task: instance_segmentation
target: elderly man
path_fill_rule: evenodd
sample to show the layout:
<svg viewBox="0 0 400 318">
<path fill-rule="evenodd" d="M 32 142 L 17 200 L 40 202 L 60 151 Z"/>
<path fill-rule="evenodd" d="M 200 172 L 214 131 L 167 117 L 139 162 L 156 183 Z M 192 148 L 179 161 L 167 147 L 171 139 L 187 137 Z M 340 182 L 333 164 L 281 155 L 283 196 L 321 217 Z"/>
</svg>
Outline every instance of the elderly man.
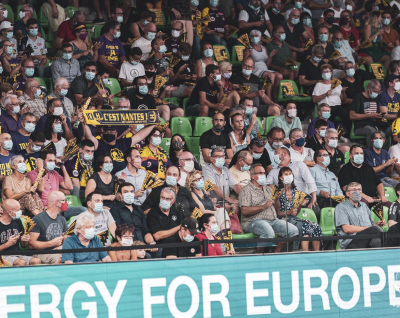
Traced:
<svg viewBox="0 0 400 318">
<path fill-rule="evenodd" d="M 47 96 L 46 102 L 48 99 L 48 97 L 55 98 L 57 98 L 61 100 L 63 107 L 63 111 L 64 115 L 68 117 L 71 121 L 72 125 L 73 124 L 77 121 L 78 117 L 77 115 L 73 116 L 74 114 L 74 106 L 71 100 L 67 97 L 66 96 L 70 87 L 70 85 L 68 81 L 65 77 L 58 77 L 54 83 L 54 89 L 52 93 Z"/>
<path fill-rule="evenodd" d="M 12 84 L 18 83 L 18 85 L 16 89 L 16 95 L 21 96 L 25 90 L 25 84 L 28 78 L 29 78 L 33 77 L 35 70 L 35 68 L 34 61 L 30 58 L 26 59 L 23 59 L 20 63 L 14 70 L 16 71 L 18 67 L 19 68 L 21 69 L 20 74 L 15 77 L 10 78 L 9 82 Z M 6 62 L 4 62 L 8 59 L 6 58 L 2 60 L 6 67 Z M 11 70 L 12 66 L 11 64 L 10 68 Z M 11 60 L 10 63 L 12 62 Z"/>
<path fill-rule="evenodd" d="M 338 30 L 339 31 L 335 31 L 333 35 L 332 42 L 336 50 L 340 52 L 341 56 L 338 58 L 333 60 L 334 66 L 336 69 L 340 69 L 343 70 L 344 68 L 344 64 L 342 63 L 348 62 L 352 62 L 354 66 L 355 62 L 354 55 L 355 57 L 356 53 L 351 47 L 348 41 L 349 40 L 344 39 L 342 32 Z M 346 72 L 342 72 L 342 77 L 346 76 Z M 337 75 L 337 72 L 336 74 L 333 75 Z"/>
<path fill-rule="evenodd" d="M 171 37 L 165 40 L 165 45 L 167 49 L 167 52 L 171 52 L 174 55 L 178 56 L 179 44 L 181 43 L 181 39 L 180 38 L 183 32 L 184 27 L 182 22 L 177 20 L 175 20 L 171 22 Z"/>
<path fill-rule="evenodd" d="M 26 24 L 28 20 L 33 18 L 33 14 L 34 10 L 32 6 L 30 4 L 26 4 L 21 7 L 21 8 L 18 14 L 19 14 L 20 20 L 16 20 L 14 26 L 14 32 L 17 39 L 20 40 L 22 37 L 27 35 L 29 31 Z M 42 37 L 42 28 L 40 23 L 38 23 L 38 36 Z"/>
<path fill-rule="evenodd" d="M 225 198 L 225 205 L 227 209 L 233 208 L 236 212 L 238 209 L 238 201 L 230 197 L 230 191 L 233 190 L 238 196 L 242 188 L 237 182 L 228 169 L 224 166 L 225 162 L 225 152 L 222 147 L 216 146 L 218 147 L 213 148 L 211 154 L 211 164 L 203 166 L 202 174 L 205 180 L 209 179 L 215 188 L 210 192 L 211 197 L 216 198 L 220 205 L 223 201 L 223 198 Z"/>
<path fill-rule="evenodd" d="M 80 65 L 78 60 L 72 58 L 74 50 L 72 44 L 68 43 L 62 45 L 62 56 L 54 61 L 51 66 L 53 84 L 61 77 L 65 77 L 70 85 L 76 77 L 81 75 L 80 69 Z"/>
<path fill-rule="evenodd" d="M 41 260 L 35 257 L 18 255 L 19 245 L 24 248 L 26 248 L 30 239 L 30 234 L 24 234 L 24 227 L 20 218 L 22 214 L 21 208 L 19 202 L 13 199 L 7 199 L 2 203 L 3 213 L 0 217 L 0 253 L 4 251 L 11 252 L 11 251 L 15 252 L 15 255 L 7 255 L 3 256 L 3 259 L 10 262 L 14 266 L 21 266 L 41 264 Z"/>
<path fill-rule="evenodd" d="M 253 158 L 252 154 L 248 151 L 247 150 L 243 150 L 238 153 L 238 154 L 236 163 L 231 167 L 230 167 L 229 171 L 238 184 L 239 184 L 243 186 L 247 185 L 250 181 L 250 175 L 249 171 L 251 166 L 253 163 Z"/>
<path fill-rule="evenodd" d="M 0 118 L 1 133 L 5 133 L 15 131 L 21 128 L 21 123 L 20 104 L 17 95 L 8 95 L 4 100 L 4 107 L 6 111 L 2 111 Z"/>
<path fill-rule="evenodd" d="M 271 198 L 272 190 L 267 184 L 267 181 L 265 176 L 266 172 L 264 168 L 259 164 L 253 164 L 250 170 L 251 183 L 244 187 L 239 195 L 239 203 L 242 214 L 242 226 L 245 232 L 249 233 L 253 233 L 261 238 L 274 238 L 276 234 L 281 237 L 286 236 L 286 229 L 288 229 L 289 237 L 299 236 L 299 233 L 297 227 L 291 223 L 287 223 L 283 220 L 277 218 L 277 214 L 274 207 L 274 202 Z M 278 242 L 274 252 L 280 252 L 286 244 L 285 242 Z M 263 252 L 263 248 L 258 248 L 257 252 Z M 273 245 L 273 243 L 267 243 L 267 247 Z"/>
<path fill-rule="evenodd" d="M 180 179 L 178 183 L 185 188 L 185 184 L 187 176 L 194 168 L 195 164 L 195 159 L 192 153 L 188 151 L 183 151 L 180 155 L 178 159 L 180 174 Z"/>
<path fill-rule="evenodd" d="M 330 159 L 330 163 L 328 167 L 330 171 L 334 173 L 337 178 L 340 170 L 345 163 L 344 155 L 342 150 L 348 151 L 350 147 L 344 146 L 338 147 L 338 133 L 336 129 L 332 128 L 327 128 L 325 134 L 323 148 L 328 152 Z"/>
<path fill-rule="evenodd" d="M 12 139 L 10 134 L 6 133 L 2 133 L 1 135 L 0 133 L 0 182 L 2 182 L 6 176 L 10 175 L 12 172 L 10 165 L 10 160 L 15 154 L 10 151 L 13 147 L 13 144 Z"/>
<path fill-rule="evenodd" d="M 267 184 L 272 185 L 270 184 L 277 185 L 279 184 L 278 176 L 280 168 L 285 167 L 289 167 L 292 171 L 294 178 L 294 183 L 298 190 L 310 195 L 312 198 L 308 207 L 313 209 L 316 205 L 316 196 L 317 188 L 314 180 L 309 170 L 304 162 L 298 161 L 291 161 L 291 157 L 290 152 L 286 147 L 281 147 L 275 150 L 274 161 L 279 166 L 271 170 L 267 177 Z M 319 212 L 317 208 L 315 212 L 319 219 Z"/>
<path fill-rule="evenodd" d="M 198 205 L 194 200 L 189 190 L 185 187 L 179 185 L 180 177 L 180 170 L 175 166 L 170 166 L 166 172 L 166 180 L 164 184 L 158 187 L 154 188 L 141 207 L 146 215 L 149 213 L 149 210 L 157 206 L 160 202 L 160 194 L 166 186 L 167 187 L 175 192 L 176 202 L 177 208 L 182 209 L 185 216 L 190 216 L 192 212 Z"/>
<path fill-rule="evenodd" d="M 356 182 L 360 183 L 363 189 L 362 198 L 363 202 L 370 204 L 374 203 L 374 199 L 381 199 L 384 205 L 391 207 L 385 195 L 384 185 L 372 167 L 364 162 L 364 149 L 359 145 L 353 145 L 350 149 L 350 161 L 341 168 L 338 178 L 341 188 L 347 191 L 346 186 L 352 182 Z"/>
<path fill-rule="evenodd" d="M 265 149 L 266 149 L 269 155 L 271 163 L 271 167 L 276 169 L 279 165 L 275 163 L 274 158 L 275 150 L 282 146 L 285 139 L 285 132 L 282 128 L 278 127 L 271 127 L 267 135 L 267 139 L 268 141 L 265 145 Z"/>
<path fill-rule="evenodd" d="M 337 205 L 335 209 L 335 225 L 339 236 L 348 235 L 356 235 L 379 234 L 383 231 L 381 227 L 387 224 L 384 219 L 376 223 L 373 221 L 370 209 L 365 203 L 361 201 L 363 195 L 362 191 L 363 191 L 361 183 L 352 182 L 345 186 L 347 199 L 343 202 Z M 339 240 L 340 246 L 343 249 L 358 249 L 371 247 L 376 248 L 381 247 L 381 237 L 375 238 L 359 239 L 353 240 L 351 239 Z"/>
<path fill-rule="evenodd" d="M 283 129 L 285 133 L 285 138 L 289 138 L 289 132 L 295 128 L 302 130 L 302 125 L 300 120 L 297 116 L 297 107 L 295 102 L 293 101 L 289 101 L 284 104 L 284 115 L 276 116 L 278 117 L 274 118 L 270 126 L 270 129 L 274 127 L 279 127 Z"/>
<path fill-rule="evenodd" d="M 161 244 L 168 238 L 176 234 L 179 230 L 181 226 L 181 213 L 179 213 L 175 206 L 175 200 L 176 196 L 174 190 L 168 187 L 164 187 L 161 192 L 158 205 L 151 208 L 147 215 L 146 221 L 149 228 L 154 238 L 157 243 Z"/>
<path fill-rule="evenodd" d="M 35 225 L 30 234 L 30 239 L 28 245 L 30 249 L 39 250 L 60 249 L 64 240 L 68 237 L 62 234 L 68 229 L 67 223 L 61 212 L 67 211 L 68 205 L 65 199 L 65 195 L 59 191 L 54 190 L 49 193 L 47 199 L 47 209 L 37 215 L 33 219 Z M 44 264 L 56 264 L 61 262 L 61 254 L 42 254 L 34 256 L 39 258 Z"/>
<path fill-rule="evenodd" d="M 330 198 L 332 196 L 339 196 L 344 195 L 342 191 L 335 175 L 328 168 L 330 161 L 330 156 L 328 152 L 324 149 L 319 149 L 314 153 L 314 158 L 316 165 L 310 169 L 310 173 L 315 181 L 317 188 L 317 202 L 320 209 L 327 207 L 335 207 L 338 203 Z"/>
<path fill-rule="evenodd" d="M 302 130 L 303 129 L 295 128 L 289 132 L 289 138 L 291 146 L 289 149 L 292 161 L 301 161 L 305 163 L 309 168 L 314 167 L 316 163 L 313 159 L 314 157 L 314 150 L 310 148 L 304 147 L 305 141 L 305 137 Z"/>
<path fill-rule="evenodd" d="M 39 121 L 39 118 L 47 113 L 47 110 L 42 98 L 39 98 L 42 92 L 38 81 L 33 78 L 28 78 L 25 84 L 24 92 L 22 96 L 18 97 L 19 103 L 25 103 L 24 110 L 29 111 L 35 115 Z"/>
<path fill-rule="evenodd" d="M 376 126 L 387 135 L 391 135 L 390 126 L 387 122 L 383 121 L 384 115 L 383 117 L 378 108 L 378 95 L 381 90 L 381 85 L 378 80 L 374 79 L 368 83 L 367 90 L 361 93 L 358 93 L 353 99 L 350 112 L 350 118 L 354 123 L 354 133 L 357 135 L 366 136 L 367 140 L 367 147 L 372 148 L 371 136 L 376 130 Z M 389 139 L 388 138 L 387 144 L 388 146 Z"/>
<path fill-rule="evenodd" d="M 63 44 L 68 43 L 75 40 L 75 35 L 73 32 L 73 26 L 79 23 L 85 23 L 85 19 L 86 17 L 85 12 L 81 10 L 76 10 L 78 11 L 75 11 L 71 19 L 65 20 L 67 21 L 62 22 L 58 28 L 58 30 L 53 42 L 53 47 L 57 49 L 61 49 L 62 45 Z"/>
<path fill-rule="evenodd" d="M 143 36 L 137 40 L 132 44 L 131 48 L 135 47 L 139 47 L 141 49 L 142 53 L 141 61 L 146 61 L 148 57 L 152 47 L 151 43 L 155 38 L 157 33 L 157 29 L 155 24 L 153 22 L 149 22 L 145 27 L 144 32 L 145 32 L 144 36 Z"/>
<path fill-rule="evenodd" d="M 99 248 L 103 247 L 102 243 L 98 236 L 95 233 L 95 216 L 89 212 L 85 212 L 78 216 L 76 220 L 76 224 L 74 230 L 75 235 L 72 236 L 65 239 L 62 249 L 66 249 Z M 111 258 L 105 250 L 101 252 L 95 252 L 73 253 L 63 253 L 62 256 L 61 262 L 66 264 L 99 262 L 111 262 Z"/>
<path fill-rule="evenodd" d="M 390 177 L 394 170 L 394 165 L 398 163 L 399 158 L 391 158 L 389 154 L 386 150 L 382 148 L 386 138 L 385 134 L 381 131 L 376 131 L 371 135 L 372 147 L 373 148 L 365 149 L 364 153 L 365 157 L 365 163 L 371 166 L 375 172 L 382 182 L 385 187 L 396 187 L 399 181 L 395 180 Z"/>
<path fill-rule="evenodd" d="M 234 155 L 230 164 L 229 167 L 230 168 L 236 164 L 239 153 L 244 150 L 249 151 L 253 159 L 253 164 L 258 163 L 260 163 L 266 170 L 268 172 L 272 169 L 270 157 L 267 150 L 264 147 L 264 142 L 265 141 L 260 138 L 256 137 L 251 140 L 251 141 L 249 145 L 244 149 L 238 152 Z"/>
<path fill-rule="evenodd" d="M 13 148 L 11 150 L 12 153 L 19 154 L 24 150 L 25 150 L 28 145 L 31 133 L 34 132 L 36 124 L 36 118 L 33 113 L 27 113 L 22 114 L 21 128 L 18 130 L 10 133 L 12 140 L 13 144 Z"/>
</svg>

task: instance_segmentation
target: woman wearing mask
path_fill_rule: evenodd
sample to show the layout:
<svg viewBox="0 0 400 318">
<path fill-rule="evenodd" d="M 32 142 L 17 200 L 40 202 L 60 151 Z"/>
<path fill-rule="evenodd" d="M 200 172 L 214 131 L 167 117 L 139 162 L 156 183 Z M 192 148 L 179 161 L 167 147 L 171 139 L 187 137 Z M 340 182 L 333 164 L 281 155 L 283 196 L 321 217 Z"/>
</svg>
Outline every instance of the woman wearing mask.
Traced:
<svg viewBox="0 0 400 318">
<path fill-rule="evenodd" d="M 44 146 L 45 146 L 52 142 L 56 149 L 56 157 L 60 158 L 64 156 L 66 145 L 67 147 L 67 142 L 65 138 L 60 136 L 63 131 L 63 123 L 67 121 L 65 115 L 62 120 L 60 116 L 50 115 L 46 120 L 44 128 L 44 135 L 46 139 Z"/>
<path fill-rule="evenodd" d="M 241 150 L 246 149 L 248 146 L 251 140 L 250 136 L 246 131 L 244 125 L 244 119 L 242 114 L 238 112 L 234 113 L 230 116 L 231 126 L 233 127 L 233 131 L 229 133 L 230 143 L 231 141 L 231 147 L 233 151 L 234 154 Z"/>
<path fill-rule="evenodd" d="M 343 87 L 347 87 L 346 92 L 346 99 L 342 101 L 342 105 L 346 105 L 351 106 L 352 102 L 355 95 L 364 91 L 364 81 L 371 79 L 374 77 L 372 73 L 361 70 L 356 70 L 356 66 L 352 62 L 348 61 L 344 65 L 345 74 L 345 78 L 341 79 Z"/>
<path fill-rule="evenodd" d="M 99 191 L 102 193 L 103 205 L 106 207 L 111 209 L 114 204 L 115 195 L 116 191 L 116 186 L 117 178 L 113 175 L 111 173 L 113 169 L 113 161 L 110 154 L 102 154 L 97 158 L 96 165 L 96 171 L 90 178 L 87 184 L 85 191 L 85 198 L 91 193 L 95 191 Z"/>
<path fill-rule="evenodd" d="M 73 28 L 73 33 L 75 36 L 75 40 L 68 42 L 73 45 L 73 53 L 72 58 L 78 60 L 82 70 L 85 63 L 90 61 L 97 62 L 98 58 L 98 50 L 101 48 L 102 44 L 101 42 L 97 42 L 94 46 L 93 49 L 89 49 L 87 41 L 88 33 L 86 26 L 86 24 L 82 23 L 77 23 Z"/>
<path fill-rule="evenodd" d="M 44 207 L 42 202 L 37 192 L 37 186 L 32 186 L 32 182 L 30 178 L 26 177 L 25 173 L 27 169 L 23 156 L 17 155 L 10 158 L 10 166 L 12 170 L 12 174 L 4 178 L 2 189 L 2 201 L 9 199 L 15 199 L 21 204 L 21 210 L 26 213 L 23 214 L 31 217 L 36 215 L 43 211 Z M 42 178 L 39 181 L 39 186 L 43 186 L 40 182 Z M 44 186 L 43 189 L 39 189 L 39 191 L 44 191 Z"/>
<path fill-rule="evenodd" d="M 230 83 L 230 79 L 232 75 L 232 65 L 230 62 L 224 61 L 219 64 L 219 66 L 221 77 L 221 84 L 222 82 L 224 88 L 224 92 L 227 96 L 227 101 L 229 101 L 233 98 L 232 102 L 234 106 L 239 104 L 240 96 L 235 89 L 239 88 L 239 85 Z"/>
<path fill-rule="evenodd" d="M 348 41 L 350 45 L 353 50 L 357 51 L 360 44 L 360 36 L 358 31 L 355 27 L 355 24 L 352 16 L 350 11 L 348 10 L 343 10 L 340 16 L 339 24 L 340 28 L 341 33 L 342 32 L 344 39 L 348 40 Z"/>
<path fill-rule="evenodd" d="M 146 146 L 140 149 L 140 153 L 142 160 L 142 165 L 147 170 L 152 172 L 158 174 L 159 178 L 165 179 L 165 173 L 168 167 L 170 167 L 172 164 L 168 155 L 160 145 L 163 137 L 163 132 L 158 128 L 154 128 L 150 133 L 145 139 Z"/>
<path fill-rule="evenodd" d="M 190 151 L 187 146 L 184 137 L 179 134 L 174 134 L 171 139 L 171 143 L 169 153 L 170 160 L 172 164 L 179 168 L 179 157 L 183 152 Z M 194 156 L 194 169 L 199 170 L 200 170 L 200 167 L 198 163 L 196 158 Z"/>
<path fill-rule="evenodd" d="M 305 198 L 298 207 L 294 207 L 296 192 L 298 191 L 293 181 L 294 180 L 292 170 L 288 167 L 284 167 L 280 169 L 278 176 L 279 180 L 278 188 L 281 189 L 281 193 L 275 201 L 275 208 L 278 218 L 285 218 L 287 213 L 288 222 L 296 226 L 299 230 L 300 237 L 318 237 L 323 236 L 320 226 L 316 223 L 308 220 L 299 219 L 297 216 L 301 208 L 306 206 L 308 204 L 309 198 Z M 301 242 L 301 247 L 303 251 L 309 251 L 310 240 Z M 320 241 L 311 241 L 314 252 L 320 250 Z M 294 249 L 298 249 L 298 243 L 294 241 L 293 246 Z"/>
<path fill-rule="evenodd" d="M 134 38 L 139 38 L 144 36 L 145 34 L 145 30 L 144 30 L 146 26 L 149 22 L 153 22 L 157 19 L 155 13 L 149 10 L 145 10 L 147 11 L 143 11 L 140 15 L 140 20 L 137 22 L 133 22 L 131 25 L 130 29 L 132 34 L 133 34 Z"/>
<path fill-rule="evenodd" d="M 215 216 L 211 214 L 207 213 L 200 218 L 199 222 L 199 226 L 201 233 L 194 235 L 201 241 L 207 239 L 211 241 L 218 240 L 214 235 L 215 235 L 219 232 L 219 228 Z M 208 248 L 208 256 L 219 256 L 223 254 L 221 247 L 221 243 L 219 241 L 215 243 L 209 243 Z M 232 250 L 227 252 L 228 255 L 234 255 L 236 251 Z M 203 256 L 203 249 L 202 254 Z"/>
<path fill-rule="evenodd" d="M 276 54 L 276 50 L 271 51 L 269 58 L 268 57 L 267 49 L 266 48 L 261 40 L 262 35 L 260 31 L 256 30 L 250 31 L 250 49 L 245 49 L 243 53 L 243 59 L 250 57 L 254 60 L 254 69 L 252 73 L 260 78 L 265 79 L 269 77 L 273 85 L 268 86 L 268 87 L 265 91 L 269 98 L 271 98 L 272 87 L 274 87 L 274 99 L 276 99 L 279 89 L 279 84 L 283 77 L 281 73 L 273 71 L 269 69 L 272 61 L 272 57 Z"/>
<path fill-rule="evenodd" d="M 133 244 L 134 230 L 134 226 L 125 224 L 120 224 L 116 229 L 115 234 L 116 238 L 116 242 L 110 245 L 111 247 L 132 246 Z M 119 251 L 108 251 L 108 255 L 110 256 L 112 261 L 122 261 L 137 260 L 137 250 L 121 250 Z"/>
<path fill-rule="evenodd" d="M 205 69 L 207 65 L 212 64 L 218 66 L 218 63 L 214 60 L 213 59 L 213 48 L 211 43 L 209 42 L 203 42 L 201 48 L 201 53 L 202 57 L 200 59 L 196 61 L 195 68 L 195 72 L 197 76 L 197 80 L 198 82 L 201 78 L 205 77 Z"/>
</svg>

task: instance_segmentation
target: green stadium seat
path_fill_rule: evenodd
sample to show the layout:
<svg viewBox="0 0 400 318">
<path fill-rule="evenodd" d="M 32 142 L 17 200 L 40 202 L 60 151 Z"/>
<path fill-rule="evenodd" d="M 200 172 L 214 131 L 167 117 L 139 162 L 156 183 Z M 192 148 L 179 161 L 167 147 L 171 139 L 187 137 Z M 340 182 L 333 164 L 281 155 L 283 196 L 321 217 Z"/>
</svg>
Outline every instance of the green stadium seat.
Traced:
<svg viewBox="0 0 400 318">
<path fill-rule="evenodd" d="M 321 228 L 322 232 L 324 236 L 330 236 L 337 235 L 337 233 L 334 221 L 334 216 L 335 208 L 332 208 L 329 207 L 321 209 L 321 213 L 320 222 L 319 224 Z"/>
<path fill-rule="evenodd" d="M 7 4 L 3 4 L 3 6 L 7 9 L 8 13 L 7 18 L 13 20 L 11 21 L 15 21 L 14 18 L 14 13 L 11 7 L 9 7 L 11 6 Z"/>
<path fill-rule="evenodd" d="M 119 83 L 117 79 L 113 78 L 108 78 L 109 81 L 107 85 L 105 85 L 106 87 L 110 89 L 112 95 L 114 95 L 122 90 Z"/>
<path fill-rule="evenodd" d="M 268 117 L 267 117 L 265 121 L 264 133 L 266 136 L 269 131 L 270 126 L 272 122 L 275 117 L 276 116 L 270 116 Z"/>
<path fill-rule="evenodd" d="M 34 77 L 39 83 L 40 86 L 43 86 L 47 88 L 47 86 L 44 79 L 43 78 L 35 77 Z"/>
<path fill-rule="evenodd" d="M 212 128 L 213 124 L 212 123 L 212 118 L 210 117 L 197 117 L 195 121 L 194 131 L 193 132 L 193 136 L 199 136 L 199 137 L 206 131 L 207 131 Z"/>
<path fill-rule="evenodd" d="M 384 206 L 383 207 L 383 216 L 386 222 L 386 225 L 382 227 L 383 231 L 386 232 L 387 232 L 389 228 L 388 225 L 388 207 Z M 380 220 L 376 214 L 373 211 L 375 207 L 374 206 L 371 210 L 372 218 L 375 223 L 379 222 Z"/>
<path fill-rule="evenodd" d="M 350 139 L 365 139 L 365 136 L 359 136 L 355 135 L 354 130 L 354 122 L 352 122 L 352 127 L 350 133 Z"/>
<path fill-rule="evenodd" d="M 184 111 L 185 117 L 189 119 L 190 122 L 193 122 L 196 118 L 196 116 L 187 116 L 186 113 L 186 106 L 189 99 L 190 98 L 185 98 L 184 100 L 183 98 L 182 107 Z"/>
<path fill-rule="evenodd" d="M 50 28 L 49 31 L 47 35 L 46 41 L 51 42 L 53 41 L 54 37 L 54 35 L 52 31 L 51 30 Z"/>
<path fill-rule="evenodd" d="M 340 244 L 338 239 L 337 243 L 336 248 L 336 250 L 341 250 Z"/>
<path fill-rule="evenodd" d="M 171 30 L 171 23 L 169 13 L 166 17 L 165 15 L 163 11 L 162 10 L 163 25 L 157 25 L 157 30 L 163 31 L 165 33 L 169 33 Z"/>
<path fill-rule="evenodd" d="M 385 196 L 388 200 L 388 201 L 393 203 L 394 202 L 398 199 L 396 193 L 395 189 L 391 187 L 385 187 Z"/>
<path fill-rule="evenodd" d="M 346 165 L 349 161 L 350 160 L 349 151 L 347 151 L 344 153 L 345 163 Z"/>
<path fill-rule="evenodd" d="M 264 130 L 262 124 L 262 119 L 264 118 L 260 117 L 257 117 L 257 120 L 260 131 L 261 136 L 262 135 L 264 134 Z"/>
<path fill-rule="evenodd" d="M 244 47 L 240 45 L 238 46 L 233 46 L 232 50 L 231 59 L 231 63 L 234 67 L 237 66 L 241 66 L 242 63 L 243 62 L 238 60 L 238 56 L 237 56 L 235 47 Z"/>
<path fill-rule="evenodd" d="M 15 16 L 15 20 L 13 21 L 17 21 L 22 19 L 19 17 L 19 13 L 21 9 L 24 5 L 19 5 L 17 8 L 16 14 Z M 38 20 L 37 17 L 36 11 L 33 8 L 33 18 L 37 20 Z"/>
<path fill-rule="evenodd" d="M 72 17 L 76 10 L 77 12 L 78 8 L 73 6 L 67 6 L 65 9 L 65 10 L 67 14 L 68 18 L 72 18 Z"/>
<path fill-rule="evenodd" d="M 93 37 L 97 39 L 100 35 L 101 30 L 103 26 L 104 25 L 96 25 L 94 28 L 94 35 Z"/>
<path fill-rule="evenodd" d="M 282 85 L 284 83 L 289 82 L 292 84 L 293 90 L 295 95 L 298 95 L 299 93 L 298 87 L 297 86 L 295 82 L 291 80 L 281 80 L 280 82 L 280 86 L 277 99 L 278 102 L 282 102 L 292 100 L 299 102 L 303 102 L 305 103 L 312 102 L 312 98 L 311 96 L 305 97 L 297 96 L 290 96 L 284 97 Z"/>
<path fill-rule="evenodd" d="M 302 208 L 298 214 L 297 217 L 301 219 L 313 221 L 312 222 L 318 223 L 316 216 L 313 210 L 311 209 L 306 208 Z"/>
<path fill-rule="evenodd" d="M 45 42 L 46 48 L 48 49 L 52 49 L 52 43 L 50 42 Z"/>
<path fill-rule="evenodd" d="M 370 80 L 366 80 L 363 82 L 364 88 L 364 90 L 367 90 L 368 82 L 369 84 Z"/>
<path fill-rule="evenodd" d="M 184 137 L 185 139 L 186 144 L 189 150 L 195 157 L 200 165 L 200 148 L 199 144 L 200 140 L 200 137 Z"/>
<path fill-rule="evenodd" d="M 45 15 L 44 16 L 43 7 L 41 7 L 39 13 L 39 17 L 38 21 L 39 21 L 42 27 L 46 27 L 46 29 L 49 25 L 49 22 Z M 52 32 L 50 29 L 49 32 Z"/>
<path fill-rule="evenodd" d="M 80 200 L 77 196 L 71 195 L 66 195 L 65 197 L 66 201 L 68 204 L 68 206 L 75 207 L 82 206 L 82 204 Z"/>
<path fill-rule="evenodd" d="M 171 142 L 171 138 L 163 138 L 161 142 L 160 147 L 162 147 L 167 154 L 169 154 L 170 146 Z"/>
<path fill-rule="evenodd" d="M 253 233 L 245 233 L 243 229 L 242 222 L 242 216 L 240 216 L 240 221 L 242 229 L 242 233 L 240 234 L 232 234 L 232 239 L 253 239 L 258 237 Z"/>
<path fill-rule="evenodd" d="M 222 47 L 224 48 L 226 53 L 227 57 L 226 61 L 230 62 L 231 61 L 230 56 L 229 50 L 228 50 L 226 46 L 220 45 L 213 45 L 213 48 Z M 215 60 L 215 55 L 213 57 Z"/>
<path fill-rule="evenodd" d="M 170 124 L 171 126 L 171 130 L 173 135 L 177 133 L 183 136 L 192 136 L 192 128 L 189 120 L 185 117 L 173 117 L 171 120 Z"/>
</svg>

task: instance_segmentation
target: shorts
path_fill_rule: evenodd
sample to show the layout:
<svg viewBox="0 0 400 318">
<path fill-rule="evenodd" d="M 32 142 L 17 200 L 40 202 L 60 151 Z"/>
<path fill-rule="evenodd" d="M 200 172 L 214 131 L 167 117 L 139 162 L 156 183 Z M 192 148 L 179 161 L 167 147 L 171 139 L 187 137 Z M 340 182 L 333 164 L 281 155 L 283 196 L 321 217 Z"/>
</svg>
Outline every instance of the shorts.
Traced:
<svg viewBox="0 0 400 318">
<path fill-rule="evenodd" d="M 174 97 L 183 98 L 184 96 L 184 90 L 185 90 L 187 86 L 183 85 L 180 85 L 178 88 L 172 91 L 172 97 Z"/>
<path fill-rule="evenodd" d="M 173 104 L 169 103 L 167 104 L 157 104 L 156 107 L 161 106 L 167 106 L 171 109 L 169 110 L 173 110 L 178 108 L 180 107 Z"/>
<path fill-rule="evenodd" d="M 44 264 L 53 264 L 59 259 L 61 259 L 62 255 L 63 254 L 40 254 L 32 256 L 35 257 L 39 258 L 42 262 Z"/>
<path fill-rule="evenodd" d="M 257 107 L 257 117 L 266 117 L 270 116 L 268 114 L 269 105 L 259 105 L 261 106 Z"/>
<path fill-rule="evenodd" d="M 16 260 L 21 259 L 25 261 L 27 266 L 28 265 L 29 265 L 30 260 L 34 257 L 29 256 L 19 255 L 9 255 L 7 256 L 3 256 L 3 259 L 8 261 L 13 265 Z"/>
<path fill-rule="evenodd" d="M 188 106 L 186 108 L 185 115 L 188 116 L 198 116 L 199 114 L 199 110 L 200 104 L 194 104 L 196 105 Z M 209 108 L 208 117 L 213 117 L 215 114 L 215 109 L 211 108 Z"/>
</svg>

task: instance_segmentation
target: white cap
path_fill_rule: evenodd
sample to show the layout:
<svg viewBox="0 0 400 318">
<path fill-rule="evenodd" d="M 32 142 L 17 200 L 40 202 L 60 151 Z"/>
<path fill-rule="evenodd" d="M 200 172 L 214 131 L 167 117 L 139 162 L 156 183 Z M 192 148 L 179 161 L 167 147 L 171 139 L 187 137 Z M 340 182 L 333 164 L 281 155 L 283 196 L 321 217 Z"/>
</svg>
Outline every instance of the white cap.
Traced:
<svg viewBox="0 0 400 318">
<path fill-rule="evenodd" d="M 3 21 L 0 25 L 0 30 L 7 29 L 13 27 L 13 24 L 11 22 L 7 21 Z"/>
</svg>

